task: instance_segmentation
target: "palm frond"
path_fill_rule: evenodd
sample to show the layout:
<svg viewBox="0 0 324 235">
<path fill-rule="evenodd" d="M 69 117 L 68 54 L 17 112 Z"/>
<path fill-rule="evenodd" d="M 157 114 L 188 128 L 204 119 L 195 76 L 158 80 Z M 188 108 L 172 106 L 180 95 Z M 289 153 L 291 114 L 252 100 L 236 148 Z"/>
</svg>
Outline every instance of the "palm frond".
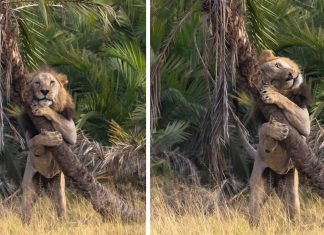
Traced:
<svg viewBox="0 0 324 235">
<path fill-rule="evenodd" d="M 124 143 L 118 142 L 114 147 L 102 146 L 97 142 L 89 140 L 83 133 L 79 133 L 78 136 L 77 144 L 73 146 L 73 152 L 78 155 L 85 166 L 94 174 L 96 178 L 102 181 L 107 181 L 108 179 L 123 180 L 127 179 L 128 181 L 141 186 L 144 187 L 145 169 L 145 150 L 144 146 L 135 145 L 128 143 Z"/>
<path fill-rule="evenodd" d="M 307 142 L 317 157 L 323 162 L 324 162 L 324 129 L 323 125 L 320 124 L 318 120 L 314 120 L 312 123 L 311 130 L 311 134 L 308 136 L 307 141 Z"/>
<path fill-rule="evenodd" d="M 162 150 L 170 150 L 172 146 L 185 140 L 189 137 L 189 134 L 185 131 L 188 126 L 188 123 L 184 121 L 175 121 L 175 122 L 168 124 L 165 129 L 161 129 L 153 132 L 152 135 L 152 147 L 154 151 L 158 152 Z"/>
<path fill-rule="evenodd" d="M 194 1 L 190 7 L 188 11 L 184 12 L 182 16 L 174 23 L 174 26 L 167 37 L 166 36 L 165 41 L 159 52 L 156 56 L 155 62 L 152 66 L 150 78 L 151 78 L 151 85 L 150 89 L 151 91 L 151 119 L 152 127 L 156 126 L 157 119 L 159 114 L 159 110 L 160 88 L 160 82 L 161 70 L 164 63 L 165 63 L 167 54 L 170 46 L 174 38 L 185 22 L 187 21 L 197 8 L 198 1 Z"/>
</svg>

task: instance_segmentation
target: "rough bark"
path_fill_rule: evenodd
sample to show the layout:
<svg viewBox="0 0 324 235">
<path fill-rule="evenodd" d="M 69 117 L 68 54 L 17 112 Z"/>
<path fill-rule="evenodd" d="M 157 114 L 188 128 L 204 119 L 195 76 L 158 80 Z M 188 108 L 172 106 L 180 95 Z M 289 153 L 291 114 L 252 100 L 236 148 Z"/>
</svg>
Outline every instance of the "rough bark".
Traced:
<svg viewBox="0 0 324 235">
<path fill-rule="evenodd" d="M 226 13 L 228 17 L 226 38 L 228 43 L 229 50 L 234 47 L 237 48 L 237 57 L 238 61 L 237 68 L 240 76 L 239 83 L 252 94 L 257 105 L 268 120 L 272 116 L 282 123 L 289 125 L 289 134 L 287 138 L 279 143 L 287 149 L 290 156 L 299 172 L 309 179 L 309 181 L 316 190 L 321 196 L 324 196 L 324 164 L 315 155 L 294 127 L 290 126 L 282 111 L 275 105 L 268 105 L 263 103 L 259 95 L 260 73 L 256 54 L 255 50 L 250 42 L 244 27 L 244 20 L 240 11 L 240 10 L 233 1 L 227 1 L 227 8 Z M 202 8 L 209 13 L 211 22 L 213 25 L 213 19 L 215 19 L 214 10 L 220 2 L 219 0 L 205 0 Z"/>
<path fill-rule="evenodd" d="M 0 0 L 0 12 L 1 16 L 0 25 L 0 36 L 1 48 L 0 52 L 1 64 L 1 76 L 2 74 L 1 82 L 5 83 L 6 97 L 8 100 L 11 97 L 20 99 L 20 95 L 22 90 L 25 86 L 26 82 L 26 78 L 25 76 L 26 72 L 15 38 L 15 33 L 12 28 L 12 19 L 13 21 L 12 11 L 8 2 L 4 0 Z"/>
<path fill-rule="evenodd" d="M 110 219 L 115 216 L 119 217 L 123 220 L 133 220 L 140 216 L 132 209 L 125 202 L 109 192 L 107 188 L 100 184 L 80 161 L 64 141 L 60 146 L 54 147 L 48 147 L 54 156 L 63 173 L 73 181 L 73 185 L 80 191 L 82 195 L 92 203 L 94 209 L 101 214 L 104 219 Z M 34 116 L 29 108 L 26 107 L 29 116 L 39 132 L 43 129 L 50 131 L 55 131 L 51 123 L 46 118 Z"/>
</svg>

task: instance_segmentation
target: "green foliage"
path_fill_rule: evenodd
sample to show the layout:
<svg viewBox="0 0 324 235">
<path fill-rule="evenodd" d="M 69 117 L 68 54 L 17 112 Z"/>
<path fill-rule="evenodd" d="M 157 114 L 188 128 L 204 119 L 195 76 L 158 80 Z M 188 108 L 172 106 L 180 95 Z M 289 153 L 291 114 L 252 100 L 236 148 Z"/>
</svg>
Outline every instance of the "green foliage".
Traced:
<svg viewBox="0 0 324 235">
<path fill-rule="evenodd" d="M 177 143 L 190 140 L 189 136 L 183 137 L 184 132 L 189 126 L 198 128 L 205 111 L 205 107 L 208 100 L 208 85 L 199 59 L 199 55 L 195 49 L 196 47 L 195 43 L 192 39 L 196 36 L 196 31 L 200 26 L 200 19 L 201 13 L 199 12 L 200 2 L 196 1 L 192 2 L 180 1 L 165 2 L 161 1 L 152 1 L 151 8 L 151 47 L 152 51 L 151 64 L 163 63 L 159 72 L 161 84 L 160 103 L 160 114 L 157 127 L 153 132 L 152 137 L 153 137 L 152 144 L 153 149 L 169 149 Z M 159 60 L 159 57 L 165 57 L 164 61 Z M 169 135 L 174 132 L 174 139 Z M 167 139 L 167 143 L 163 142 Z"/>
<path fill-rule="evenodd" d="M 179 143 L 187 139 L 189 135 L 184 130 L 188 127 L 188 123 L 181 121 L 176 121 L 172 123 L 167 125 L 165 129 L 162 129 L 153 133 L 152 136 L 152 145 L 155 151 L 157 152 L 161 150 L 167 150 L 171 149 L 171 147 L 178 143 Z"/>
<path fill-rule="evenodd" d="M 40 1 L 35 4 L 13 3 L 18 25 L 21 30 L 18 32 L 19 45 L 25 63 L 32 71 L 44 63 L 54 66 L 67 75 L 69 80 L 69 88 L 76 104 L 77 114 L 76 120 L 78 128 L 82 129 L 93 138 L 104 143 L 109 143 L 107 136 L 108 128 L 107 121 L 114 120 L 130 131 L 134 126 L 129 125 L 131 114 L 145 103 L 145 58 L 144 54 L 145 36 L 145 25 L 141 25 L 145 20 L 145 0 L 119 1 L 94 1 Z M 143 121 L 135 123 L 143 125 Z"/>
</svg>

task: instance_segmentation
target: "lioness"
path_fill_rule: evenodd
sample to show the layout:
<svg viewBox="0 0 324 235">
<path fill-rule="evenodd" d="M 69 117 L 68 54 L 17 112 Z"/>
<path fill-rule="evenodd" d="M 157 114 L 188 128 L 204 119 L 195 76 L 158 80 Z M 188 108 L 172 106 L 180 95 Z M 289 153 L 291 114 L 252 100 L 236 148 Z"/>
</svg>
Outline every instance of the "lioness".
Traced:
<svg viewBox="0 0 324 235">
<path fill-rule="evenodd" d="M 289 216 L 293 220 L 298 220 L 300 216 L 300 205 L 298 191 L 298 173 L 293 164 L 286 149 L 281 146 L 280 141 L 288 137 L 289 129 L 287 125 L 279 122 L 272 118 L 267 122 L 265 118 L 257 109 L 257 116 L 261 125 L 259 128 L 259 143 L 256 150 L 251 146 L 247 140 L 243 138 L 245 148 L 255 159 L 250 182 L 251 193 L 249 207 L 249 217 L 250 223 L 254 225 L 259 223 L 260 217 L 260 210 L 271 190 L 272 186 L 275 186 L 277 192 L 284 205 Z M 262 81 L 264 85 L 260 92 L 261 97 L 264 103 L 277 105 L 283 112 L 290 124 L 306 139 L 310 132 L 310 123 L 309 114 L 306 105 L 310 98 L 309 92 L 307 87 L 303 80 L 299 67 L 293 61 L 288 58 L 282 57 L 277 57 L 269 50 L 261 52 L 259 63 L 261 70 Z M 268 182 L 270 172 L 274 182 Z"/>
<path fill-rule="evenodd" d="M 74 111 L 74 105 L 70 96 L 64 87 L 68 82 L 66 76 L 58 73 L 49 67 L 43 67 L 38 71 L 30 75 L 26 90 L 23 96 L 25 104 L 31 108 L 33 114 L 37 116 L 43 116 L 51 122 L 56 131 L 54 132 L 44 131 L 38 132 L 31 121 L 26 112 L 22 116 L 22 124 L 25 134 L 29 151 L 22 184 L 23 193 L 22 208 L 22 221 L 25 223 L 30 223 L 32 207 L 39 189 L 39 184 L 36 179 L 45 177 L 44 183 L 50 195 L 54 197 L 56 210 L 59 217 L 63 216 L 66 210 L 65 187 L 65 179 L 63 174 L 58 167 L 50 151 L 48 151 L 47 146 L 58 146 L 64 141 L 73 145 L 76 141 L 76 130 L 74 122 L 72 118 Z"/>
</svg>

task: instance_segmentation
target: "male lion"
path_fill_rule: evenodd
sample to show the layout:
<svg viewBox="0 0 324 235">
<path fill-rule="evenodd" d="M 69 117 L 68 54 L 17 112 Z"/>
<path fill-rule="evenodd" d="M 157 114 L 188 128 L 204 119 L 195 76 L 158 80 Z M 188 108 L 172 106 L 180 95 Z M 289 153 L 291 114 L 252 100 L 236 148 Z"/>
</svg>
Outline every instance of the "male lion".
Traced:
<svg viewBox="0 0 324 235">
<path fill-rule="evenodd" d="M 65 179 L 47 146 L 58 146 L 64 141 L 73 145 L 76 141 L 76 129 L 72 118 L 74 111 L 74 105 L 70 96 L 64 87 L 68 82 L 66 76 L 58 73 L 49 67 L 43 67 L 37 72 L 30 74 L 26 90 L 23 97 L 25 104 L 31 108 L 33 114 L 37 116 L 43 116 L 51 122 L 56 131 L 52 132 L 43 130 L 39 134 L 26 112 L 22 116 L 22 124 L 26 137 L 29 150 L 27 161 L 22 184 L 23 193 L 22 208 L 22 219 L 24 223 L 29 223 L 31 216 L 32 207 L 39 189 L 39 182 L 43 182 L 50 195 L 54 197 L 55 205 L 58 217 L 64 216 L 66 210 L 65 187 Z"/>
<path fill-rule="evenodd" d="M 293 220 L 298 220 L 300 216 L 300 205 L 298 191 L 298 173 L 293 164 L 286 149 L 283 148 L 280 141 L 288 137 L 289 129 L 287 125 L 276 121 L 272 116 L 268 122 L 260 111 L 256 110 L 256 115 L 260 122 L 259 133 L 259 143 L 256 151 L 250 144 L 247 139 L 243 138 L 245 148 L 255 159 L 250 181 L 250 185 L 251 191 L 249 207 L 249 218 L 251 225 L 259 224 L 261 206 L 263 205 L 273 186 L 286 208 L 288 216 Z M 306 105 L 310 98 L 309 92 L 298 67 L 293 61 L 288 58 L 274 56 L 271 50 L 264 50 L 260 56 L 259 63 L 261 70 L 262 83 L 265 84 L 260 92 L 261 97 L 264 103 L 277 105 L 283 112 L 290 124 L 306 139 L 310 132 L 310 123 L 309 114 Z"/>
</svg>

